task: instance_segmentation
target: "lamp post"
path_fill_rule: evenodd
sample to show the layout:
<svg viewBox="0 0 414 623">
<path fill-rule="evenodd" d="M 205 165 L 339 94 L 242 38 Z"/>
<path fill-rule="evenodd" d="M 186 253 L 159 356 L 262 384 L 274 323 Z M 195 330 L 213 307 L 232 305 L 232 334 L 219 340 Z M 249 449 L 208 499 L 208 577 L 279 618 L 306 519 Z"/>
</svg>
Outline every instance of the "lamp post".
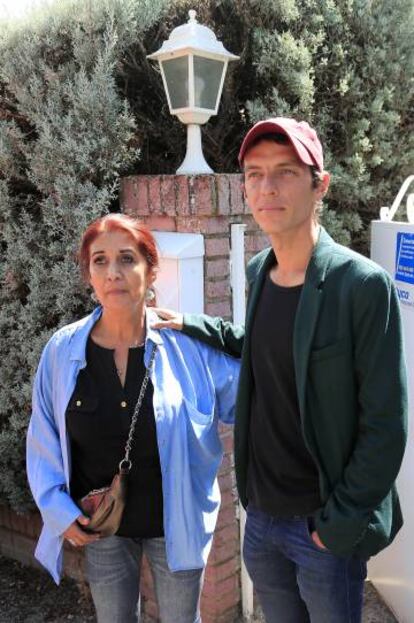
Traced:
<svg viewBox="0 0 414 623">
<path fill-rule="evenodd" d="M 213 31 L 197 22 L 195 10 L 189 10 L 189 22 L 174 29 L 158 51 L 148 56 L 149 60 L 158 60 L 171 114 L 177 115 L 181 122 L 187 125 L 187 149 L 185 158 L 176 174 L 209 174 L 213 172 L 205 160 L 202 150 L 200 125 L 206 123 L 212 115 L 216 115 L 219 104 L 228 63 L 239 58 L 225 49 L 222 43 L 218 41 Z"/>
</svg>

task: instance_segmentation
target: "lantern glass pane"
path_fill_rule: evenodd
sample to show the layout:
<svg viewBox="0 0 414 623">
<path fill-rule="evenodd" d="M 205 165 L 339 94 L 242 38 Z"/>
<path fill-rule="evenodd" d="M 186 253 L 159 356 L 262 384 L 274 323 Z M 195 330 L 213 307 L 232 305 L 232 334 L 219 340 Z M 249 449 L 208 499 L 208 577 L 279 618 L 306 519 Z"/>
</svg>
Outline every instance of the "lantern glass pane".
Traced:
<svg viewBox="0 0 414 623">
<path fill-rule="evenodd" d="M 183 56 L 174 59 L 162 61 L 162 65 L 167 85 L 172 109 L 184 108 L 189 106 L 188 81 L 188 56 Z"/>
<path fill-rule="evenodd" d="M 215 109 L 223 71 L 224 63 L 223 61 L 208 59 L 194 55 L 194 73 L 195 95 L 195 106 L 207 109 Z"/>
</svg>

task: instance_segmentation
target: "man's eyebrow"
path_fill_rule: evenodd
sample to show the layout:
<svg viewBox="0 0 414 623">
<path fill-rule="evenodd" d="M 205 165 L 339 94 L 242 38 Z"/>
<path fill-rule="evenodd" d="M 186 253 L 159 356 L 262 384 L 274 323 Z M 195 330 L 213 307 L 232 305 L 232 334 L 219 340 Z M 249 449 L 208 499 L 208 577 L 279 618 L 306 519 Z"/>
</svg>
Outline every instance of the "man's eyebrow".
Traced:
<svg viewBox="0 0 414 623">
<path fill-rule="evenodd" d="M 295 159 L 293 159 L 291 160 L 285 161 L 281 163 L 280 162 L 277 166 L 281 167 L 284 166 L 297 166 L 299 167 L 303 164 Z"/>
<path fill-rule="evenodd" d="M 280 168 L 286 166 L 295 166 L 300 167 L 301 163 L 294 159 L 290 160 L 289 160 L 278 163 L 275 166 L 275 168 Z M 264 165 L 264 163 L 259 163 L 257 164 L 253 163 L 244 167 L 244 171 L 249 171 L 247 170 L 262 168 Z"/>
</svg>

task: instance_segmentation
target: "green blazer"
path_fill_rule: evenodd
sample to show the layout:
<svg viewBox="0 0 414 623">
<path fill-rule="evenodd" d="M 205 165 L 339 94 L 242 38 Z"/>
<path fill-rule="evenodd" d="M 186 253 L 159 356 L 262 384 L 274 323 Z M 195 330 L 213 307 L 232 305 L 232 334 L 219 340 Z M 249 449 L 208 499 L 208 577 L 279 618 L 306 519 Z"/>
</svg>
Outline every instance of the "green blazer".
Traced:
<svg viewBox="0 0 414 623">
<path fill-rule="evenodd" d="M 322 507 L 315 512 L 315 525 L 322 542 L 334 553 L 345 556 L 353 554 L 366 558 L 378 552 L 390 543 L 402 524 L 402 516 L 394 483 L 402 461 L 407 431 L 407 388 L 398 298 L 392 281 L 387 273 L 372 261 L 338 244 L 322 229 L 309 263 L 295 320 L 293 343 L 295 374 L 303 437 L 318 469 Z M 247 506 L 246 487 L 248 463 L 248 442 L 251 399 L 254 387 L 250 358 L 252 324 L 265 276 L 276 260 L 272 249 L 266 249 L 251 260 L 246 268 L 249 288 L 245 328 L 208 316 L 184 315 L 184 332 L 242 359 L 236 411 L 234 452 L 238 491 L 243 506 Z"/>
</svg>

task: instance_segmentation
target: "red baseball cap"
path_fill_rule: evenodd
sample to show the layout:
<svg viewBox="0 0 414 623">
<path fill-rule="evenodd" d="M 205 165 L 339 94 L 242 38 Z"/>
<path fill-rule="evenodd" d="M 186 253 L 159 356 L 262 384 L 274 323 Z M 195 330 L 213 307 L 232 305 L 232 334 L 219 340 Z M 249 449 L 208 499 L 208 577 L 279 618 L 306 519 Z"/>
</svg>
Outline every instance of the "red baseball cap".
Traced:
<svg viewBox="0 0 414 623">
<path fill-rule="evenodd" d="M 240 166 L 242 166 L 246 152 L 255 140 L 262 135 L 266 134 L 279 133 L 286 135 L 294 148 L 298 157 L 304 164 L 316 166 L 321 171 L 323 171 L 323 149 L 316 132 L 307 122 L 303 121 L 299 122 L 292 118 L 278 117 L 261 121 L 255 124 L 247 133 L 242 143 L 239 153 L 238 158 Z"/>
</svg>

